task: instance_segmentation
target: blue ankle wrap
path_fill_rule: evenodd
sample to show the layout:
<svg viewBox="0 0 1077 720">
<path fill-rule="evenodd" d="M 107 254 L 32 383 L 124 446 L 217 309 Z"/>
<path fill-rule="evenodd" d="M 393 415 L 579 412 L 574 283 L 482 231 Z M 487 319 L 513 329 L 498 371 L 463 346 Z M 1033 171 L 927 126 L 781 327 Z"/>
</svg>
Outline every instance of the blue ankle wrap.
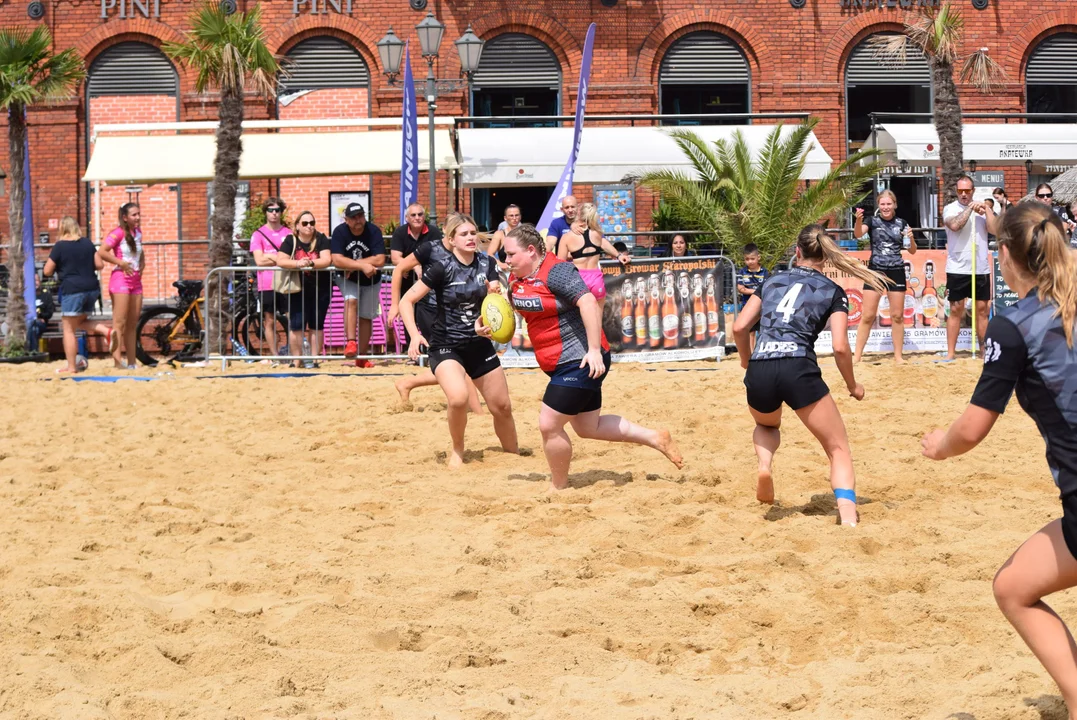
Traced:
<svg viewBox="0 0 1077 720">
<path fill-rule="evenodd" d="M 834 494 L 836 499 L 844 499 L 856 503 L 856 495 L 855 491 L 847 489 L 834 489 Z"/>
</svg>

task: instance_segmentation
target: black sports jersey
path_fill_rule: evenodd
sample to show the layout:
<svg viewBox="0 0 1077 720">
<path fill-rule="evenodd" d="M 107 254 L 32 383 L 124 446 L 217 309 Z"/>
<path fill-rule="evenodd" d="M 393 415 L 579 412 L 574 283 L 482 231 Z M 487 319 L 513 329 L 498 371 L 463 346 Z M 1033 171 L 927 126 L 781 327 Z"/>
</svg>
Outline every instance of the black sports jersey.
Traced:
<svg viewBox="0 0 1077 720">
<path fill-rule="evenodd" d="M 1055 481 L 1063 496 L 1077 491 L 1077 349 L 1068 347 L 1055 306 L 1041 304 L 1034 290 L 1027 296 L 992 319 L 988 326 L 983 351 L 984 363 L 982 373 L 970 403 L 1002 414 L 1015 388 L 1019 405 L 1036 423 L 1046 444 L 1046 458 Z"/>
<path fill-rule="evenodd" d="M 439 230 L 437 238 L 426 239 L 419 242 L 414 249 L 414 254 L 424 272 L 427 267 L 433 262 L 442 260 L 452 254 L 444 247 Z M 432 292 L 426 295 L 423 301 L 435 307 L 437 304 L 437 298 L 436 293 Z"/>
<path fill-rule="evenodd" d="M 487 282 L 499 280 L 496 263 L 484 253 L 478 252 L 470 265 L 464 265 L 451 253 L 441 260 L 432 262 L 424 270 L 422 281 L 437 295 L 438 312 L 434 338 L 429 338 L 432 347 L 451 347 L 465 344 L 477 338 L 474 323 L 479 314 L 481 303 L 488 293 Z"/>
<path fill-rule="evenodd" d="M 903 264 L 901 253 L 902 252 L 905 228 L 909 226 L 907 222 L 896 216 L 889 221 L 877 216 L 872 216 L 866 220 L 865 225 L 869 228 L 871 240 L 871 249 L 870 266 L 878 268 L 901 268 Z"/>
<path fill-rule="evenodd" d="M 813 345 L 833 312 L 848 313 L 848 303 L 845 291 L 820 272 L 808 267 L 796 267 L 768 278 L 756 291 L 762 302 L 759 332 L 751 361 L 798 357 L 817 360 Z"/>
</svg>

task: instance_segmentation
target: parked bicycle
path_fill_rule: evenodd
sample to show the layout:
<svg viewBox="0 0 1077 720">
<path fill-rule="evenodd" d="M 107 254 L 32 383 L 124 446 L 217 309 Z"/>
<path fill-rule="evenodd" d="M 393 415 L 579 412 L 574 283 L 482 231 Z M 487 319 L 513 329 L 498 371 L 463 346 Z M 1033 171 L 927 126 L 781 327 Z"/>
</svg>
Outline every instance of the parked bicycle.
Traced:
<svg viewBox="0 0 1077 720">
<path fill-rule="evenodd" d="M 203 280 L 180 280 L 173 283 L 179 293 L 177 304 L 153 305 L 144 308 L 137 327 L 137 356 L 140 362 L 147 365 L 205 358 L 205 333 Z M 253 273 L 237 276 L 236 286 L 232 287 L 225 301 L 230 324 L 225 330 L 231 337 L 225 341 L 253 356 L 283 354 L 281 346 L 287 343 L 288 316 L 276 312 L 275 348 L 264 348 L 263 315 L 257 306 L 255 277 Z"/>
</svg>

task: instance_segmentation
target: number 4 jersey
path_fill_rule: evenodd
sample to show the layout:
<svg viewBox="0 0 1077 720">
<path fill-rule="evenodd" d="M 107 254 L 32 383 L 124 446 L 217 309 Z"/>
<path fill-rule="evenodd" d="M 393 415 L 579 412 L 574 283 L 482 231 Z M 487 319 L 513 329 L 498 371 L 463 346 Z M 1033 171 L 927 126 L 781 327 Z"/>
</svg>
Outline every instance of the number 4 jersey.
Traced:
<svg viewBox="0 0 1077 720">
<path fill-rule="evenodd" d="M 848 313 L 848 303 L 845 291 L 819 271 L 807 267 L 795 267 L 788 271 L 777 274 L 768 279 L 755 292 L 762 302 L 760 325 L 752 360 L 765 360 L 800 357 L 816 360 L 814 345 L 831 315 L 836 312 Z"/>
</svg>

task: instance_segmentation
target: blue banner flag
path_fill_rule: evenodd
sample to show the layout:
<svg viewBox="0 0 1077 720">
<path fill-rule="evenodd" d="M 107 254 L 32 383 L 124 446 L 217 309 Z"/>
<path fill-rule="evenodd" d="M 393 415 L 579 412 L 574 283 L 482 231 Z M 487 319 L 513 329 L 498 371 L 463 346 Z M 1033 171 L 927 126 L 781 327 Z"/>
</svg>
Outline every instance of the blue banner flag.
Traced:
<svg viewBox="0 0 1077 720">
<path fill-rule="evenodd" d="M 26 321 L 28 325 L 36 319 L 36 281 L 34 247 L 34 234 L 33 211 L 31 192 L 31 185 L 29 141 L 27 132 L 24 148 L 24 202 L 23 213 L 24 219 L 22 240 L 24 253 L 24 298 L 26 305 Z M 31 352 L 36 352 L 37 348 L 30 348 Z"/>
<path fill-rule="evenodd" d="M 400 195 L 400 224 L 407 223 L 406 211 L 408 206 L 417 200 L 419 174 L 418 161 L 418 140 L 416 96 L 412 73 L 409 48 L 406 43 L 403 83 L 402 126 L 402 157 Z"/>
<path fill-rule="evenodd" d="M 562 216 L 560 205 L 561 200 L 572 192 L 574 168 L 580 150 L 587 92 L 592 61 L 592 55 L 596 26 L 593 22 L 587 31 L 580 70 L 573 141 L 569 157 L 559 181 L 536 226 L 541 236 L 545 237 L 554 218 Z"/>
</svg>

